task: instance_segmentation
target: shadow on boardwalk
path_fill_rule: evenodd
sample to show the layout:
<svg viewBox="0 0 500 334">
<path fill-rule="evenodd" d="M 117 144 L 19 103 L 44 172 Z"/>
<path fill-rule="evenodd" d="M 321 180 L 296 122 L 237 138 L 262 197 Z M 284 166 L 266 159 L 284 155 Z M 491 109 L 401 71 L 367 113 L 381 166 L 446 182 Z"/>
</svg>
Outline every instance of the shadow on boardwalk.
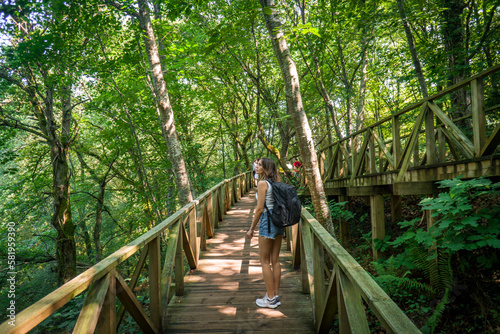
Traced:
<svg viewBox="0 0 500 334">
<path fill-rule="evenodd" d="M 300 270 L 293 270 L 290 252 L 286 250 L 286 245 L 283 241 L 281 253 L 282 277 L 280 292 L 281 305 L 276 309 L 258 308 L 255 304 L 255 299 L 264 296 L 265 290 L 258 254 L 258 237 L 254 237 L 251 241 L 245 235 L 250 225 L 256 203 L 255 196 L 255 188 L 228 211 L 216 232 L 215 237 L 207 241 L 207 251 L 200 253 L 199 267 L 185 278 L 185 295 L 181 297 L 174 297 L 170 303 L 166 333 L 261 333 L 265 332 L 280 333 L 314 333 L 312 310 L 309 295 L 301 293 L 301 285 Z"/>
</svg>

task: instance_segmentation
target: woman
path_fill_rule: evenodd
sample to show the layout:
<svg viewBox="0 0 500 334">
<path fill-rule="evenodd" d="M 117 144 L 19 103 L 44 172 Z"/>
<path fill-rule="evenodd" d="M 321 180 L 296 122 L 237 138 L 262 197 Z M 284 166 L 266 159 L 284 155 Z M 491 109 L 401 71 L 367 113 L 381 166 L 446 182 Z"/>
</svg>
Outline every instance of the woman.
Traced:
<svg viewBox="0 0 500 334">
<path fill-rule="evenodd" d="M 280 300 L 278 295 L 279 291 L 281 276 L 281 270 L 279 256 L 282 241 L 285 231 L 284 227 L 276 227 L 269 219 L 273 209 L 274 201 L 272 195 L 272 184 L 268 181 L 279 182 L 280 178 L 275 165 L 271 159 L 267 158 L 263 158 L 258 161 L 257 170 L 260 180 L 257 187 L 257 204 L 251 226 L 247 233 L 247 238 L 252 239 L 255 227 L 260 221 L 259 232 L 259 253 L 263 276 L 266 288 L 266 295 L 262 298 L 256 300 L 257 306 L 262 307 L 275 308 L 281 305 Z"/>
</svg>

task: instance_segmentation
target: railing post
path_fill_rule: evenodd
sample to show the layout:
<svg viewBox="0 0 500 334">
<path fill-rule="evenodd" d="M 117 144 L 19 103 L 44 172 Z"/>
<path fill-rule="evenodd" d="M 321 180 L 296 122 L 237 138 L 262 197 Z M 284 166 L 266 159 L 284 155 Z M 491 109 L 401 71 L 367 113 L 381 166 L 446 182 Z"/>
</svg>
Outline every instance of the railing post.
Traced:
<svg viewBox="0 0 500 334">
<path fill-rule="evenodd" d="M 372 232 L 372 240 L 379 239 L 383 240 L 385 237 L 385 229 L 384 212 L 384 208 L 383 195 L 371 195 L 370 198 L 370 209 Z M 375 250 L 375 245 L 374 240 L 372 244 L 373 252 L 373 256 L 375 261 L 381 258 L 382 254 L 379 250 Z"/>
<path fill-rule="evenodd" d="M 217 200 L 218 202 L 217 190 L 216 190 L 211 193 L 211 208 L 210 206 L 212 219 L 213 224 L 213 228 L 215 229 L 219 227 L 219 216 L 218 212 L 219 208 Z"/>
<path fill-rule="evenodd" d="M 401 146 L 400 129 L 400 123 L 399 116 L 394 116 L 393 119 L 392 125 L 393 153 L 394 162 L 396 167 L 396 170 L 399 163 L 400 158 L 401 160 L 401 152 L 402 150 Z"/>
<path fill-rule="evenodd" d="M 323 246 L 314 234 L 312 234 L 313 250 L 313 256 L 314 260 L 313 264 L 314 286 L 314 302 L 316 306 L 315 309 L 315 319 L 316 323 L 320 320 L 324 309 L 325 299 L 325 294 L 324 265 L 325 263 Z"/>
<path fill-rule="evenodd" d="M 442 130 L 442 127 L 438 127 L 438 141 L 439 145 L 438 147 L 439 157 L 439 161 L 440 163 L 444 163 L 446 159 L 446 139 Z"/>
<path fill-rule="evenodd" d="M 339 232 L 340 240 L 341 244 L 345 247 L 349 244 L 349 225 L 348 221 L 341 219 L 338 220 L 339 228 Z M 348 202 L 348 196 L 343 195 L 339 195 L 338 198 L 339 203 L 342 202 Z M 349 209 L 349 205 L 348 203 L 343 207 L 347 210 Z"/>
<path fill-rule="evenodd" d="M 150 310 L 151 320 L 155 327 L 160 331 L 162 327 L 161 310 L 162 310 L 161 303 L 161 287 L 160 283 L 161 279 L 160 256 L 160 239 L 158 235 L 157 237 L 150 241 L 148 245 L 149 261 L 149 274 Z"/>
<path fill-rule="evenodd" d="M 372 127 L 369 132 L 369 164 L 368 163 L 367 167 L 369 166 L 369 173 L 377 173 L 376 167 L 375 146 L 373 133 L 372 133 L 374 130 Z"/>
<path fill-rule="evenodd" d="M 196 263 L 198 263 L 199 256 L 197 228 L 197 226 L 196 205 L 195 207 L 194 205 L 189 213 L 189 241 Z"/>
<path fill-rule="evenodd" d="M 179 221 L 178 231 L 177 236 L 177 242 L 174 261 L 175 279 L 175 292 L 177 296 L 184 296 L 184 270 L 183 253 L 183 249 L 184 237 L 182 231 L 183 226 L 182 225 L 182 221 Z"/>
<path fill-rule="evenodd" d="M 434 121 L 434 113 L 428 108 L 425 119 L 425 126 L 426 144 L 426 148 L 427 156 L 426 154 L 427 164 L 436 164 L 436 156 L 437 152 L 436 147 L 435 128 Z"/>
<path fill-rule="evenodd" d="M 108 274 L 106 279 L 109 279 L 109 285 L 102 308 L 97 325 L 96 330 L 96 334 L 112 334 L 116 333 L 117 328 L 116 317 L 116 286 L 115 271 L 111 270 Z"/>
<path fill-rule="evenodd" d="M 483 78 L 479 78 L 471 81 L 471 99 L 472 113 L 473 133 L 474 155 L 475 157 L 479 157 L 481 154 L 481 150 L 486 142 L 486 121 L 484 107 L 484 89 Z"/>
<path fill-rule="evenodd" d="M 206 246 L 207 232 L 208 227 L 207 226 L 208 223 L 206 218 L 205 211 L 206 207 L 207 199 L 204 199 L 199 205 L 199 213 L 198 211 L 199 216 L 198 218 L 201 223 L 200 226 L 200 249 L 201 251 L 205 251 L 207 250 Z"/>
</svg>

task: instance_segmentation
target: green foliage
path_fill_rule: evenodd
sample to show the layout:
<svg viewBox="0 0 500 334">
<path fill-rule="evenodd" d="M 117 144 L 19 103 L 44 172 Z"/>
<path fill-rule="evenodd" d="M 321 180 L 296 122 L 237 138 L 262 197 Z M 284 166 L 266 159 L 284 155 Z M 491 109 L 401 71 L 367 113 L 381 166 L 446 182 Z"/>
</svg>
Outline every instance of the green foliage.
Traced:
<svg viewBox="0 0 500 334">
<path fill-rule="evenodd" d="M 426 198 L 421 201 L 422 210 L 431 210 L 435 223 L 427 230 L 421 227 L 413 227 L 417 220 L 399 223 L 402 227 L 408 230 L 389 244 L 395 247 L 404 247 L 408 252 L 417 247 L 429 248 L 434 247 L 434 251 L 429 253 L 427 260 L 431 260 L 437 257 L 437 249 L 447 254 L 452 255 L 460 251 L 474 251 L 485 247 L 500 248 L 500 207 L 486 208 L 474 208 L 472 202 L 477 200 L 481 197 L 500 195 L 500 183 L 493 184 L 489 179 L 476 179 L 465 181 L 458 179 L 440 181 L 440 188 L 450 188 L 449 192 L 440 193 L 437 198 Z M 477 259 L 479 265 L 491 267 L 496 257 L 486 258 L 482 257 Z"/>
<path fill-rule="evenodd" d="M 431 210 L 434 223 L 431 227 L 422 226 L 424 217 L 398 223 L 406 231 L 392 241 L 388 239 L 376 241 L 376 248 L 388 252 L 396 252 L 387 259 L 371 265 L 380 276 L 374 278 L 394 299 L 408 305 L 401 291 L 405 294 L 412 290 L 432 296 L 439 295 L 440 299 L 432 313 L 427 315 L 427 321 L 422 330 L 427 333 L 434 333 L 456 286 L 456 269 L 465 274 L 474 263 L 477 268 L 492 268 L 498 261 L 495 249 L 500 248 L 498 241 L 500 234 L 500 208 L 495 204 L 500 194 L 500 183 L 493 184 L 490 180 L 481 178 L 465 181 L 457 178 L 440 182 L 440 188 L 448 188 L 448 191 L 440 193 L 436 198 L 425 198 L 419 203 L 423 211 Z M 433 282 L 432 286 L 422 283 L 419 279 L 411 278 L 415 275 L 420 275 Z M 460 254 L 460 261 L 453 265 L 453 259 Z"/>
</svg>

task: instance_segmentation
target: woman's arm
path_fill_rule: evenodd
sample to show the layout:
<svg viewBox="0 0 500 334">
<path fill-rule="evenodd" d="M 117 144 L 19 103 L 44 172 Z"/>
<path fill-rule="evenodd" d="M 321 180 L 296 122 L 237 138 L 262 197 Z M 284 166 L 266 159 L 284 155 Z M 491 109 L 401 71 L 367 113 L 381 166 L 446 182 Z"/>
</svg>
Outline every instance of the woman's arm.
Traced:
<svg viewBox="0 0 500 334">
<path fill-rule="evenodd" d="M 257 189 L 258 197 L 257 205 L 255 209 L 254 217 L 253 217 L 251 226 L 248 232 L 247 231 L 247 236 L 250 240 L 253 236 L 254 230 L 264 210 L 265 201 L 266 193 L 268 189 L 268 183 L 266 182 L 259 182 Z"/>
</svg>

